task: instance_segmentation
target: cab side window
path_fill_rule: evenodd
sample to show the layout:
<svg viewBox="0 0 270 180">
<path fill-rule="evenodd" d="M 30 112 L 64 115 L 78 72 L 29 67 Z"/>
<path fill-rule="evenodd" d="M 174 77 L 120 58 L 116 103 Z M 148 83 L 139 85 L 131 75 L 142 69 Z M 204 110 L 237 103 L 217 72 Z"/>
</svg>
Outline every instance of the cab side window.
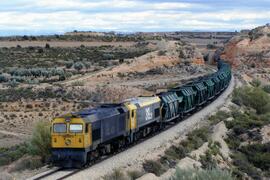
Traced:
<svg viewBox="0 0 270 180">
<path fill-rule="evenodd" d="M 160 116 L 160 110 L 161 109 L 157 108 L 154 110 L 155 115 L 155 119 L 156 118 Z"/>
<path fill-rule="evenodd" d="M 135 114 L 135 110 L 132 110 L 131 117 L 134 118 Z"/>
<path fill-rule="evenodd" d="M 85 124 L 85 133 L 88 133 L 89 125 L 87 124 Z"/>
</svg>

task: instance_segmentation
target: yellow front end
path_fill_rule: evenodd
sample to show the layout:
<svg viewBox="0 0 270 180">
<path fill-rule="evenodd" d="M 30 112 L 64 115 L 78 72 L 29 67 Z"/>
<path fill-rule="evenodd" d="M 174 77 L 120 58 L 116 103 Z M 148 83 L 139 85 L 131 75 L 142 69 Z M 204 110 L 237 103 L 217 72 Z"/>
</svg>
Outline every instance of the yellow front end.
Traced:
<svg viewBox="0 0 270 180">
<path fill-rule="evenodd" d="M 51 136 L 51 140 L 52 148 L 86 148 L 90 146 L 91 146 L 92 142 L 91 131 L 91 124 L 85 124 L 84 120 L 81 118 L 72 118 L 74 117 L 68 118 L 65 117 L 61 118 L 56 118 L 52 121 Z"/>
</svg>

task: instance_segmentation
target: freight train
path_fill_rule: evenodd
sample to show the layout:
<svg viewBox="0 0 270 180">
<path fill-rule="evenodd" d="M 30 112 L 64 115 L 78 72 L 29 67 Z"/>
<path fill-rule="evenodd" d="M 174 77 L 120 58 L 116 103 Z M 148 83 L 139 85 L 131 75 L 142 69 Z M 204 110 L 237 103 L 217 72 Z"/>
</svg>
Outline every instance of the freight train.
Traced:
<svg viewBox="0 0 270 180">
<path fill-rule="evenodd" d="M 53 119 L 51 125 L 52 159 L 55 165 L 68 168 L 73 167 L 79 168 L 90 162 L 92 162 L 105 155 L 111 154 L 153 133 L 161 130 L 169 122 L 182 120 L 185 115 L 193 113 L 196 109 L 201 107 L 219 95 L 229 85 L 231 78 L 231 67 L 221 59 L 217 63 L 218 70 L 214 73 L 197 79 L 192 82 L 170 89 L 166 92 L 159 93 L 154 96 L 145 97 L 139 97 L 126 100 L 118 104 L 104 104 L 98 107 L 94 108 L 85 109 L 79 112 L 64 115 Z"/>
</svg>

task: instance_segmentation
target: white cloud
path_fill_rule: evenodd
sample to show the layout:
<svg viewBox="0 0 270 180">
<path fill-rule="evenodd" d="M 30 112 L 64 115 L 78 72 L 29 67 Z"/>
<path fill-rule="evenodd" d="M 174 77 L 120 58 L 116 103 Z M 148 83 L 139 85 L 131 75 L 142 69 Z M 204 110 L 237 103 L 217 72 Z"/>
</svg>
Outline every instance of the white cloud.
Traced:
<svg viewBox="0 0 270 180">
<path fill-rule="evenodd" d="M 163 3 L 157 2 L 147 2 L 135 0 L 104 0 L 88 2 L 76 0 L 41 0 L 37 1 L 33 1 L 33 2 L 32 6 L 35 7 L 51 9 L 63 10 L 68 9 L 93 10 L 97 8 L 103 8 L 104 10 L 107 8 L 120 8 L 124 10 L 125 9 L 148 10 L 159 10 L 178 9 L 182 9 L 196 7 L 203 7 L 203 5 L 201 5 L 194 3 L 172 2 Z"/>
<path fill-rule="evenodd" d="M 42 0 L 35 1 L 30 5 L 21 6 L 29 8 L 32 7 L 33 11 L 4 11 L 0 12 L 0 29 L 29 31 L 30 32 L 48 30 L 58 32 L 63 32 L 76 29 L 81 30 L 105 30 L 134 31 L 179 30 L 218 30 L 252 28 L 258 25 L 257 21 L 267 21 L 270 16 L 270 12 L 266 10 L 259 13 L 255 11 L 239 9 L 229 10 L 195 11 L 194 8 L 208 8 L 204 5 L 187 3 L 175 2 L 152 3 L 140 1 L 114 0 L 111 1 L 107 0 L 86 2 L 73 0 Z M 41 12 L 35 11 L 37 9 L 44 9 Z M 120 9 L 118 10 L 112 10 L 113 8 Z M 95 11 L 99 8 L 103 10 Z"/>
</svg>

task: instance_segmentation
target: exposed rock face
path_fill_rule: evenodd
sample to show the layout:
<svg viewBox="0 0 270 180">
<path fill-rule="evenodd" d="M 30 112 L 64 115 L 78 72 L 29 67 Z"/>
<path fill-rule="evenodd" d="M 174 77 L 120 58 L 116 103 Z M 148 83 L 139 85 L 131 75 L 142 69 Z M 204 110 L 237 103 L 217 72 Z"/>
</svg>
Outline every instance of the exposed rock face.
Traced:
<svg viewBox="0 0 270 180">
<path fill-rule="evenodd" d="M 270 142 L 270 125 L 267 125 L 265 126 L 261 129 L 262 139 L 263 137 L 262 142 L 264 144 Z"/>
<path fill-rule="evenodd" d="M 179 163 L 177 165 L 178 168 L 182 169 L 186 169 L 199 168 L 202 166 L 201 163 L 195 160 L 188 157 L 184 157 L 186 158 L 181 159 Z"/>
<path fill-rule="evenodd" d="M 247 34 L 240 33 L 240 34 L 232 38 L 229 42 L 225 47 L 224 53 L 222 56 L 223 58 L 228 60 L 233 66 L 234 67 L 240 68 L 245 67 L 270 67 L 270 26 L 268 23 L 267 25 L 258 27 L 252 30 Z"/>
<path fill-rule="evenodd" d="M 136 180 L 158 180 L 159 179 L 155 174 L 151 173 L 148 173 L 139 178 Z"/>
<path fill-rule="evenodd" d="M 176 43 L 177 47 L 178 56 L 182 62 L 187 63 L 197 64 L 202 65 L 204 64 L 204 60 L 203 56 L 199 50 L 194 46 L 189 44 L 185 44 L 185 43 L 178 41 L 180 42 Z"/>
</svg>

